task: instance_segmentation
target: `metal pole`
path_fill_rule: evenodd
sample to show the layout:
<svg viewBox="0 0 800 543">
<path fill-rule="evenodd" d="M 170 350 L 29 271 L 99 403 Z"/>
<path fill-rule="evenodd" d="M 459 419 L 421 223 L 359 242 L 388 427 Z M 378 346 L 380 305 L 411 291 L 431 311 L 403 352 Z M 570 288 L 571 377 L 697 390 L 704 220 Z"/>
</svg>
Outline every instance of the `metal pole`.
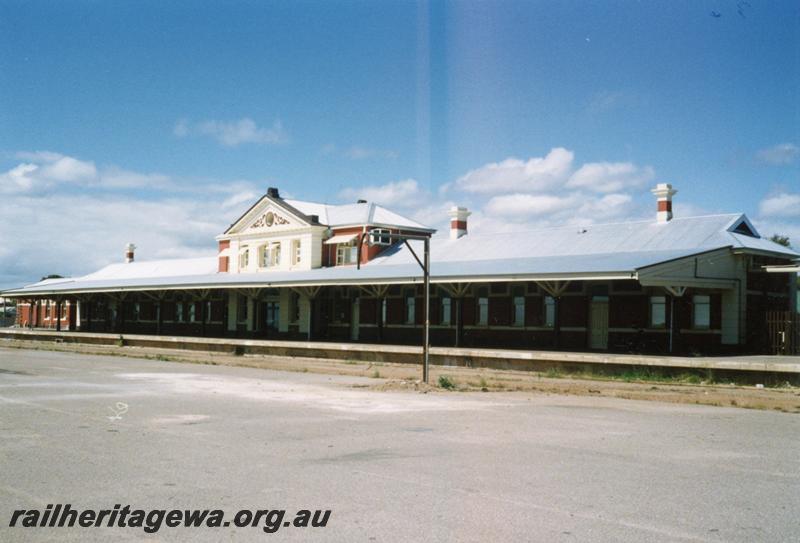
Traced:
<svg viewBox="0 0 800 543">
<path fill-rule="evenodd" d="M 424 305 L 424 329 L 423 352 L 423 382 L 428 383 L 429 379 L 430 313 L 430 236 L 421 235 L 399 234 L 390 234 L 392 240 L 402 240 L 423 271 L 425 296 Z M 422 262 L 408 242 L 410 240 L 423 241 L 424 245 L 424 252 Z M 360 254 L 361 247 L 368 233 L 362 233 L 358 243 L 359 251 L 359 257 L 357 261 L 357 269 L 360 269 L 361 261 Z"/>
<path fill-rule="evenodd" d="M 424 241 L 424 288 L 425 292 L 424 313 L 424 333 L 423 356 L 423 382 L 429 383 L 429 371 L 430 321 L 430 242 L 427 237 Z"/>
</svg>

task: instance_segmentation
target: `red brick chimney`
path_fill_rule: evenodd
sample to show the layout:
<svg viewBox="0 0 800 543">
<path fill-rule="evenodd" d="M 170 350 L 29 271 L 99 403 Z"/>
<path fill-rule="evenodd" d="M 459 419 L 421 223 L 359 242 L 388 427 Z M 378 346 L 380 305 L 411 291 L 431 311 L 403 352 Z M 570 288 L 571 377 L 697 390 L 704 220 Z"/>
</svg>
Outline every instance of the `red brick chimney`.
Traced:
<svg viewBox="0 0 800 543">
<path fill-rule="evenodd" d="M 657 223 L 667 223 L 673 218 L 672 207 L 672 198 L 678 191 L 673 189 L 671 184 L 664 183 L 660 183 L 651 191 L 657 198 Z"/>
<path fill-rule="evenodd" d="M 134 261 L 134 252 L 136 248 L 136 247 L 133 243 L 129 243 L 126 245 L 125 256 L 125 261 L 126 263 L 130 263 Z"/>
<path fill-rule="evenodd" d="M 449 210 L 450 222 L 450 239 L 457 239 L 466 235 L 467 235 L 467 217 L 472 214 L 467 208 L 454 206 Z"/>
</svg>

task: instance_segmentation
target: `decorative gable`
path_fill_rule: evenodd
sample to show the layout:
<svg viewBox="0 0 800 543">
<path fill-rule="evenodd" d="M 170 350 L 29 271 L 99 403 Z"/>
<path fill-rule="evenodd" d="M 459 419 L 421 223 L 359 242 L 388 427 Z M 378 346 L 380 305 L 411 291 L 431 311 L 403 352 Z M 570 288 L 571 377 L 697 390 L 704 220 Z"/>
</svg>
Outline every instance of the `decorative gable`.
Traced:
<svg viewBox="0 0 800 543">
<path fill-rule="evenodd" d="M 224 234 L 236 234 L 267 233 L 288 230 L 300 229 L 313 225 L 306 216 L 280 201 L 275 201 L 265 196 L 235 222 Z"/>
<path fill-rule="evenodd" d="M 274 226 L 290 224 L 290 221 L 281 215 L 271 210 L 269 210 L 263 214 L 248 227 L 248 230 L 267 228 L 270 228 Z"/>
</svg>

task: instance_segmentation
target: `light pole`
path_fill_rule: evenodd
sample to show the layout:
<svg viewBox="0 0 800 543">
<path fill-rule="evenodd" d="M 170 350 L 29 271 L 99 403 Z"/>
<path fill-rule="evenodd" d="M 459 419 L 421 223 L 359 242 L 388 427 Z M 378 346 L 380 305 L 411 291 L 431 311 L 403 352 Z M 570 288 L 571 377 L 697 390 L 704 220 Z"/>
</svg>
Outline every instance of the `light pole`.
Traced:
<svg viewBox="0 0 800 543">
<path fill-rule="evenodd" d="M 423 271 L 424 299 L 423 357 L 422 363 L 423 367 L 423 382 L 429 383 L 429 361 L 430 339 L 430 237 L 422 235 L 393 233 L 389 234 L 391 244 L 396 240 L 402 240 L 413 256 Z M 409 240 L 416 241 L 423 241 L 424 245 L 423 259 L 421 260 L 408 242 Z M 363 232 L 358 243 L 357 267 L 360 271 L 361 257 L 361 250 L 365 237 L 371 234 L 367 232 Z"/>
</svg>

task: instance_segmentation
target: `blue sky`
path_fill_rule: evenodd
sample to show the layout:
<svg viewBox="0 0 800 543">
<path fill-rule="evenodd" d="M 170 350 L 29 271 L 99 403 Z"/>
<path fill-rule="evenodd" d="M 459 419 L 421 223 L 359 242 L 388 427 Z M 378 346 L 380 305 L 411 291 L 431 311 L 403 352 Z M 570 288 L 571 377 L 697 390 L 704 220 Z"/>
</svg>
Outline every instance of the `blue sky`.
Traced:
<svg viewBox="0 0 800 543">
<path fill-rule="evenodd" d="M 474 209 L 471 230 L 514 230 L 567 222 L 604 222 L 652 216 L 654 205 L 648 189 L 657 182 L 671 182 L 677 187 L 676 215 L 745 211 L 767 235 L 780 231 L 800 242 L 800 5 L 796 2 L 472 2 L 450 3 L 374 2 L 0 2 L 0 193 L 11 221 L 0 229 L 0 287 L 30 282 L 47 273 L 78 274 L 119 259 L 126 240 L 138 243 L 142 259 L 213 254 L 214 236 L 269 186 L 308 200 L 341 202 L 363 194 L 435 226 L 443 225 L 447 206 L 458 203 Z"/>
</svg>

